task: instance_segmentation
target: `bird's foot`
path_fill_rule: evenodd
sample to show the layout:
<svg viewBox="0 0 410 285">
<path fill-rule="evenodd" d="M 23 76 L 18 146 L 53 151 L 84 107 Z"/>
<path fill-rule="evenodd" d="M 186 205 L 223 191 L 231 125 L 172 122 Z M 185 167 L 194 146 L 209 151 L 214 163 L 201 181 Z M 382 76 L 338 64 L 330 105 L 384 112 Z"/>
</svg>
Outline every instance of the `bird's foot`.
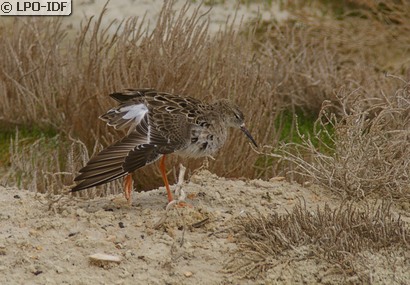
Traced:
<svg viewBox="0 0 410 285">
<path fill-rule="evenodd" d="M 132 189 L 133 191 L 132 184 L 132 176 L 129 174 L 128 174 L 125 179 L 124 182 L 124 195 L 126 199 L 129 206 L 131 206 L 132 202 Z"/>
<path fill-rule="evenodd" d="M 168 210 L 172 207 L 182 208 L 185 207 L 194 207 L 185 201 L 186 197 L 186 195 L 182 187 L 183 185 L 186 168 L 181 164 L 180 165 L 180 170 L 177 184 L 174 193 L 174 199 L 170 201 L 166 207 L 166 210 Z"/>
<path fill-rule="evenodd" d="M 182 188 L 183 187 L 177 187 L 177 188 L 175 191 L 175 197 L 179 197 L 178 198 L 171 201 L 167 204 L 166 208 L 167 212 L 170 208 L 175 207 L 179 208 L 190 207 L 194 207 L 185 201 L 186 195 Z"/>
</svg>

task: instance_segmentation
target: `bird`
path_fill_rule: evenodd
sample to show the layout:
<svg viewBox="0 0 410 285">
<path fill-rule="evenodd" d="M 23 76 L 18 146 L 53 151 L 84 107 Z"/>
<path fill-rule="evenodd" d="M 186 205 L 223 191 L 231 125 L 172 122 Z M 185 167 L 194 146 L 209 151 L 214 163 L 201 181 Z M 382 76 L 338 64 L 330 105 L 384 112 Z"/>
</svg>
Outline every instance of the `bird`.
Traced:
<svg viewBox="0 0 410 285">
<path fill-rule="evenodd" d="M 227 138 L 228 128 L 240 129 L 257 148 L 257 143 L 245 126 L 243 113 L 235 103 L 228 99 L 220 99 L 208 104 L 192 97 L 182 96 L 159 91 L 149 88 L 142 89 L 128 89 L 110 94 L 110 97 L 117 101 L 118 105 L 99 117 L 109 125 L 118 130 L 129 128 L 127 134 L 120 140 L 107 147 L 91 158 L 74 179 L 75 184 L 69 192 L 74 192 L 101 185 L 125 176 L 124 189 L 125 198 L 131 204 L 132 182 L 132 173 L 136 170 L 161 159 L 159 165 L 167 193 L 168 201 L 172 203 L 173 199 L 166 173 L 165 162 L 165 157 L 173 153 L 184 157 L 195 158 L 210 156 L 214 155 L 224 144 Z"/>
</svg>

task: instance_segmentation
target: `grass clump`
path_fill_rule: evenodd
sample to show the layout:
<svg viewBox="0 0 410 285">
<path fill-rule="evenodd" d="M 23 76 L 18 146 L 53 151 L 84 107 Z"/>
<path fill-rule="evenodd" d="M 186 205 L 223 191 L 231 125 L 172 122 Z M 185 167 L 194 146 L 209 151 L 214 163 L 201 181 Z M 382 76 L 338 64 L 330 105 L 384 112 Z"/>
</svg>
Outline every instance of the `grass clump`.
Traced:
<svg viewBox="0 0 410 285">
<path fill-rule="evenodd" d="M 301 144 L 291 143 L 282 145 L 282 150 L 286 160 L 290 161 L 296 166 L 293 172 L 312 180 L 330 189 L 343 197 L 356 198 L 363 198 L 375 192 L 378 196 L 399 199 L 410 197 L 409 177 L 410 169 L 410 142 L 409 138 L 410 122 L 410 109 L 409 84 L 405 82 L 405 85 L 390 96 L 386 95 L 384 99 L 374 98 L 371 105 L 368 101 L 362 101 L 359 89 L 350 93 L 344 89 L 340 90 L 339 95 L 340 100 L 339 104 L 343 106 L 343 115 L 339 118 L 331 111 L 334 105 L 329 102 L 324 103 L 317 125 L 322 127 L 315 130 L 315 140 L 308 136 L 299 135 L 303 140 Z M 326 137 L 332 141 L 331 145 L 323 138 L 323 131 L 329 123 L 334 130 L 334 134 L 325 133 Z M 321 152 L 316 145 L 318 140 L 329 150 Z M 357 102 L 355 107 L 345 104 L 353 101 Z M 305 159 L 308 155 L 312 159 Z"/>
<path fill-rule="evenodd" d="M 318 207 L 315 211 L 307 210 L 306 205 L 300 204 L 296 205 L 290 213 L 281 215 L 274 213 L 267 216 L 260 214 L 248 214 L 238 219 L 234 227 L 237 233 L 236 238 L 238 249 L 233 258 L 227 264 L 226 270 L 232 273 L 239 274 L 244 278 L 254 278 L 283 263 L 291 267 L 293 262 L 298 262 L 302 260 L 315 260 L 319 262 L 325 261 L 334 267 L 336 275 L 342 275 L 346 277 L 357 276 L 356 282 L 368 282 L 372 276 L 359 272 L 364 264 L 358 264 L 359 256 L 368 252 L 376 252 L 382 250 L 408 250 L 410 234 L 408 225 L 390 211 L 390 205 L 386 203 L 367 207 L 363 210 L 358 210 L 353 203 L 346 203 L 333 210 L 327 204 L 322 208 Z"/>
<path fill-rule="evenodd" d="M 62 139 L 60 135 L 54 134 L 32 129 L 21 128 L 23 130 L 16 129 L 7 143 L 9 149 L 7 161 L 12 167 L 8 168 L 1 180 L 1 184 L 6 185 L 13 185 L 19 188 L 27 189 L 36 192 L 55 194 L 60 194 L 64 192 L 64 183 L 69 182 L 63 177 L 69 175 L 72 180 L 71 173 L 66 173 L 61 169 L 67 169 L 72 161 L 68 161 L 65 156 L 70 146 L 66 140 Z"/>
<path fill-rule="evenodd" d="M 323 130 L 322 128 L 326 129 L 326 133 L 330 134 L 330 137 L 322 135 L 320 138 L 312 137 L 312 144 L 320 150 L 321 144 L 323 141 L 327 145 L 332 145 L 333 141 L 332 135 L 333 131 L 331 125 L 322 125 L 318 126 L 315 124 L 317 120 L 317 114 L 307 113 L 299 109 L 298 109 L 293 112 L 287 110 L 280 113 L 276 122 L 275 127 L 280 135 L 279 141 L 285 143 L 290 143 L 301 144 L 303 141 L 303 137 L 305 137 L 313 134 L 316 127 L 320 128 L 316 131 L 323 134 Z M 326 149 L 322 150 L 326 152 Z"/>
<path fill-rule="evenodd" d="M 9 148 L 9 156 L 7 159 L 11 167 L 5 168 L 5 172 L 0 181 L 1 185 L 13 185 L 19 188 L 26 189 L 34 192 L 45 193 L 52 195 L 66 194 L 72 182 L 76 171 L 89 160 L 90 156 L 86 146 L 81 141 L 70 138 L 65 138 L 63 135 L 57 134 L 52 130 L 46 131 L 38 129 L 32 129 L 28 130 L 23 128 L 21 133 L 19 129 L 15 131 L 8 144 Z M 113 182 L 106 185 L 97 191 L 93 189 L 77 193 L 77 196 L 93 197 L 104 196 L 108 194 L 115 194 L 119 192 L 121 188 L 118 182 Z M 102 145 L 95 145 L 94 152 L 102 149 Z"/>
<path fill-rule="evenodd" d="M 276 145 L 283 144 L 297 146 L 303 143 L 306 137 L 310 137 L 312 146 L 319 152 L 329 153 L 334 146 L 334 132 L 333 125 L 329 124 L 323 125 L 317 125 L 317 114 L 308 113 L 299 108 L 293 111 L 288 110 L 282 111 L 278 116 L 275 123 L 275 128 L 277 131 L 278 137 L 273 138 Z M 259 152 L 257 153 L 261 154 L 256 162 L 254 167 L 260 171 L 257 178 L 269 179 L 273 172 L 280 176 L 290 175 L 289 172 L 292 166 L 289 162 L 280 155 L 275 155 L 281 151 L 280 147 L 274 147 L 264 146 L 272 152 L 268 156 L 267 153 Z M 290 148 L 288 152 L 292 152 Z M 307 155 L 304 159 L 308 159 Z"/>
<path fill-rule="evenodd" d="M 31 143 L 40 138 L 51 138 L 57 135 L 57 131 L 51 128 L 46 129 L 35 126 L 15 126 L 8 124 L 0 123 L 0 165 L 5 166 L 11 166 L 10 157 L 10 150 L 13 139 L 17 136 L 20 138 L 20 142 L 26 145 Z"/>
</svg>

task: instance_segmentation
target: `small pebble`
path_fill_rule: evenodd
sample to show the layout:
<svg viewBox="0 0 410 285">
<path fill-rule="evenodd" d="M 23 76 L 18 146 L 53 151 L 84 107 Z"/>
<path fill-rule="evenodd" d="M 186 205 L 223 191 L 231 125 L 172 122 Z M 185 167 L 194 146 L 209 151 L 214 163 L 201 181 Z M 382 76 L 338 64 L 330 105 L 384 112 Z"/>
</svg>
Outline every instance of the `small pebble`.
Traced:
<svg viewBox="0 0 410 285">
<path fill-rule="evenodd" d="M 36 237 L 40 235 L 40 233 L 34 229 L 30 229 L 29 231 L 29 235 L 32 236 Z"/>
<path fill-rule="evenodd" d="M 114 235 L 108 235 L 106 238 L 107 241 L 111 242 L 115 242 L 117 239 L 118 238 Z"/>
<path fill-rule="evenodd" d="M 111 263 L 120 263 L 122 259 L 118 256 L 110 255 L 101 253 L 97 253 L 89 256 L 90 262 L 95 265 L 101 265 Z"/>
<path fill-rule="evenodd" d="M 6 255 L 6 249 L 5 248 L 1 248 L 0 246 L 0 256 L 2 256 Z"/>
<path fill-rule="evenodd" d="M 125 259 L 126 258 L 130 258 L 135 255 L 131 250 L 127 250 L 124 254 Z"/>
<path fill-rule="evenodd" d="M 268 180 L 271 182 L 283 181 L 287 178 L 279 176 L 278 177 L 274 177 Z"/>
<path fill-rule="evenodd" d="M 63 267 L 55 266 L 54 269 L 56 273 L 60 274 L 65 272 L 65 269 Z"/>
<path fill-rule="evenodd" d="M 85 211 L 82 209 L 80 208 L 76 210 L 76 215 L 79 217 L 87 217 L 89 214 Z"/>
<path fill-rule="evenodd" d="M 186 277 L 190 277 L 194 274 L 192 272 L 188 271 L 184 273 L 184 276 Z"/>
</svg>

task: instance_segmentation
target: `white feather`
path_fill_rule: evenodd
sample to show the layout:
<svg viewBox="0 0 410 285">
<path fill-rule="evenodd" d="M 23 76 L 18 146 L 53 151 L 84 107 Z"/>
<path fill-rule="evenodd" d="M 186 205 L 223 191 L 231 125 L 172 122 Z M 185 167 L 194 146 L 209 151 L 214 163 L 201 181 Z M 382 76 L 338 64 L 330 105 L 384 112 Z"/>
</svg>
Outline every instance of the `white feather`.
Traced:
<svg viewBox="0 0 410 285">
<path fill-rule="evenodd" d="M 132 105 L 120 108 L 119 110 L 121 113 L 125 113 L 122 117 L 123 119 L 128 120 L 134 119 L 136 124 L 138 124 L 148 111 L 148 108 L 143 104 L 139 104 L 137 105 Z"/>
<path fill-rule="evenodd" d="M 150 144 L 148 143 L 152 142 L 150 140 L 151 131 L 151 127 L 149 124 L 148 126 L 147 141 L 146 143 Z"/>
</svg>

